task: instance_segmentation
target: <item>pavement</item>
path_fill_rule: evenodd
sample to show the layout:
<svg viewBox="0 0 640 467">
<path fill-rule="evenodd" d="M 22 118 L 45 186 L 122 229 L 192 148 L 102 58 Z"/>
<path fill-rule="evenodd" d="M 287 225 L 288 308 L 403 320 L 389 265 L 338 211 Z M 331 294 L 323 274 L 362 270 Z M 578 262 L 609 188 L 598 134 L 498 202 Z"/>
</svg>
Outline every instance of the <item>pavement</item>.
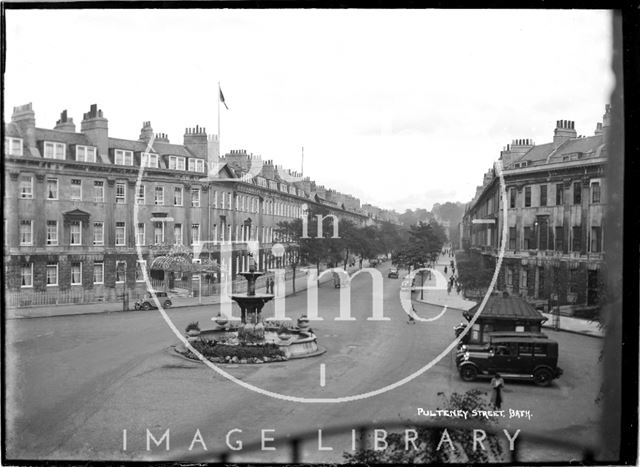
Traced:
<svg viewBox="0 0 640 467">
<path fill-rule="evenodd" d="M 457 293 L 454 288 L 450 293 L 445 289 L 425 289 L 423 293 L 420 287 L 414 287 L 415 294 L 414 300 L 436 306 L 446 306 L 449 308 L 465 311 L 470 309 L 477 304 L 477 302 L 465 299 L 462 295 Z M 455 258 L 452 258 L 447 255 L 440 255 L 434 268 L 439 272 L 447 279 L 451 276 L 450 261 L 453 259 L 455 265 Z M 436 285 L 436 280 L 433 278 L 424 282 L 425 287 L 432 287 Z M 448 269 L 445 274 L 445 267 Z"/>
<path fill-rule="evenodd" d="M 5 315 L 7 319 L 26 318 L 35 318 L 103 313 L 123 312 L 121 301 L 95 304 L 68 304 L 40 306 L 27 308 L 7 308 Z M 446 289 L 442 290 L 425 289 L 421 295 L 420 287 L 415 287 L 413 300 L 434 306 L 465 311 L 470 309 L 478 303 L 467 299 L 453 289 L 449 294 Z M 543 313 L 548 319 L 542 326 L 546 328 L 598 337 L 603 337 L 604 333 L 597 322 L 576 318 L 561 316 L 558 328 L 554 327 L 553 316 L 547 313 Z M 172 297 L 173 304 L 172 308 L 178 308 L 216 305 L 220 303 L 220 295 L 193 297 Z M 434 268 L 446 277 L 451 275 L 450 264 L 451 258 L 447 255 L 441 255 Z M 299 271 L 296 280 L 296 292 L 305 290 L 307 278 L 305 272 Z M 285 296 L 290 296 L 293 292 L 292 279 L 287 279 Z M 425 286 L 432 286 L 436 284 L 435 279 L 425 281 Z M 331 280 L 331 276 L 326 276 L 320 281 L 324 283 Z M 358 268 L 347 268 L 350 273 Z M 130 306 L 133 307 L 134 300 L 130 300 Z M 448 274 L 443 273 L 446 265 Z M 380 267 L 385 268 L 386 262 Z"/>
<path fill-rule="evenodd" d="M 604 337 L 604 331 L 600 326 L 598 322 L 588 320 L 563 316 L 559 316 L 559 325 L 557 330 L 576 333 L 600 338 Z M 543 328 L 556 329 L 553 323 L 554 315 L 547 313 L 541 313 L 549 319 L 542 324 Z"/>
<path fill-rule="evenodd" d="M 123 305 L 121 301 L 113 302 L 73 304 L 44 305 L 21 308 L 13 307 L 6 307 L 5 314 L 5 319 L 38 318 L 105 313 L 126 312 L 134 311 L 135 296 L 129 299 L 129 310 L 123 310 Z M 207 306 L 216 305 L 221 303 L 219 294 L 199 297 L 188 297 L 172 294 L 170 297 L 172 301 L 172 309 L 199 306 Z M 299 270 L 296 276 L 296 292 L 305 290 L 307 285 L 307 273 Z M 285 281 L 285 297 L 293 294 L 293 283 L 291 278 Z M 326 275 L 319 281 L 323 284 L 333 279 L 332 275 Z M 353 273 L 358 267 L 347 267 L 348 273 Z M 264 288 L 257 288 L 257 292 L 265 292 Z"/>
<path fill-rule="evenodd" d="M 445 290 L 437 290 L 425 289 L 423 295 L 424 298 L 420 298 L 420 287 L 415 287 L 415 293 L 414 300 L 424 303 L 436 306 L 446 306 L 449 308 L 465 311 L 470 309 L 478 303 L 476 301 L 466 300 L 462 295 L 458 294 L 453 290 L 449 293 Z M 554 323 L 554 315 L 547 313 L 541 313 L 548 319 L 542 324 L 543 328 L 580 334 L 603 338 L 604 332 L 597 322 L 584 319 L 561 316 L 557 329 Z M 451 276 L 450 261 L 453 259 L 457 270 L 457 265 L 455 257 L 451 258 L 447 255 L 441 255 L 438 259 L 435 269 L 444 274 L 444 267 L 447 266 L 447 278 Z M 431 286 L 435 285 L 435 280 L 425 282 L 425 286 Z"/>
</svg>

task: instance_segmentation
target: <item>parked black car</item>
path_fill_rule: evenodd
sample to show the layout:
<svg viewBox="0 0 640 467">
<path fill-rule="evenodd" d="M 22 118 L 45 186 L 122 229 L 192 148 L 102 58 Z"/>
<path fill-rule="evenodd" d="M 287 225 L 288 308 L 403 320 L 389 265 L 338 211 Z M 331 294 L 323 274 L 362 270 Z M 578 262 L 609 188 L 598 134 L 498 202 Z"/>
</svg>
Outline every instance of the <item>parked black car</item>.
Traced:
<svg viewBox="0 0 640 467">
<path fill-rule="evenodd" d="M 533 335 L 504 335 L 505 333 L 495 333 L 498 335 L 491 335 L 489 343 L 483 346 L 461 347 L 456 356 L 456 362 L 461 378 L 466 381 L 472 381 L 480 377 L 490 378 L 493 374 L 498 373 L 505 379 L 516 379 L 531 380 L 539 386 L 548 386 L 555 379 L 561 376 L 563 371 L 557 366 L 558 352 L 558 343 L 550 339 L 545 334 Z"/>
<path fill-rule="evenodd" d="M 157 308 L 154 300 L 152 297 L 152 293 L 147 292 L 143 298 L 136 301 L 134 305 L 135 309 L 138 310 L 142 309 L 144 310 L 148 310 L 153 308 Z M 158 291 L 154 292 L 154 293 L 161 304 L 163 308 L 168 308 L 172 306 L 172 303 L 168 296 L 167 292 Z"/>
<path fill-rule="evenodd" d="M 388 273 L 388 278 L 396 278 L 396 280 L 399 276 L 399 272 L 398 268 L 391 268 Z"/>
</svg>

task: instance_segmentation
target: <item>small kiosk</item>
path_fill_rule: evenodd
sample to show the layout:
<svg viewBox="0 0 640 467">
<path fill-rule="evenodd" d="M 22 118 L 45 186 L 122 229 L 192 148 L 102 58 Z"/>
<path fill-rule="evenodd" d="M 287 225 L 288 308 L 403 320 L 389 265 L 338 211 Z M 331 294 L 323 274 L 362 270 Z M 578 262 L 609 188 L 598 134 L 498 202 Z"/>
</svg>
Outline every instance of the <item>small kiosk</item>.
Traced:
<svg viewBox="0 0 640 467">
<path fill-rule="evenodd" d="M 481 344 L 489 342 L 489 332 L 541 333 L 541 324 L 547 320 L 538 310 L 521 298 L 512 296 L 505 292 L 503 294 L 490 296 L 482 312 L 472 327 L 471 331 L 465 336 L 464 344 Z M 469 321 L 473 318 L 480 305 L 480 303 L 469 310 L 464 312 L 463 316 Z"/>
</svg>

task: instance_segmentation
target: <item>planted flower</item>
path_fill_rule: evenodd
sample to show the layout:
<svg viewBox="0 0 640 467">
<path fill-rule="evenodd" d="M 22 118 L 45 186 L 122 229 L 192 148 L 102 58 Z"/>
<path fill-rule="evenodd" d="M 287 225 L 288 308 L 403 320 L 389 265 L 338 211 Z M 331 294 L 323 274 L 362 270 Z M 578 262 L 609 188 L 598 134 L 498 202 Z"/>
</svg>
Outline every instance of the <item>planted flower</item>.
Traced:
<svg viewBox="0 0 640 467">
<path fill-rule="evenodd" d="M 187 335 L 192 336 L 196 336 L 200 334 L 199 322 L 191 322 L 186 326 L 185 331 Z"/>
</svg>

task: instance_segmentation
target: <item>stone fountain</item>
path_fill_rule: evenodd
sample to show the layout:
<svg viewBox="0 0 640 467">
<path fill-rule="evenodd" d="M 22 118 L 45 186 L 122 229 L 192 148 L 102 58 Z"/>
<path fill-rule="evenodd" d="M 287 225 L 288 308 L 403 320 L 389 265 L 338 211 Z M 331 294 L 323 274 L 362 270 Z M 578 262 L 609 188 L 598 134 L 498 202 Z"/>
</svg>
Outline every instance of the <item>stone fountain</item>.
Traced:
<svg viewBox="0 0 640 467">
<path fill-rule="evenodd" d="M 274 294 L 256 293 L 256 280 L 265 273 L 257 271 L 255 259 L 250 254 L 249 259 L 249 271 L 238 273 L 247 280 L 247 292 L 232 294 L 230 298 L 240 305 L 241 313 L 241 321 L 239 325 L 234 324 L 225 317 L 220 315 L 212 320 L 216 323 L 216 329 L 202 330 L 197 338 L 190 338 L 194 341 L 198 340 L 203 342 L 218 343 L 218 348 L 225 346 L 254 346 L 275 345 L 279 348 L 284 359 L 307 357 L 320 355 L 326 351 L 318 346 L 316 337 L 309 328 L 309 321 L 304 315 L 297 320 L 297 325 L 283 326 L 268 320 L 266 326 L 261 314 L 264 305 L 274 298 Z M 223 359 L 218 361 L 228 361 Z"/>
<path fill-rule="evenodd" d="M 241 308 L 241 322 L 243 325 L 250 324 L 257 324 L 261 323 L 261 311 L 265 304 L 274 298 L 274 294 L 256 294 L 256 280 L 265 273 L 256 270 L 256 266 L 254 258 L 250 254 L 249 259 L 249 271 L 238 273 L 247 280 L 247 292 L 239 294 L 232 294 L 231 297 Z"/>
</svg>

